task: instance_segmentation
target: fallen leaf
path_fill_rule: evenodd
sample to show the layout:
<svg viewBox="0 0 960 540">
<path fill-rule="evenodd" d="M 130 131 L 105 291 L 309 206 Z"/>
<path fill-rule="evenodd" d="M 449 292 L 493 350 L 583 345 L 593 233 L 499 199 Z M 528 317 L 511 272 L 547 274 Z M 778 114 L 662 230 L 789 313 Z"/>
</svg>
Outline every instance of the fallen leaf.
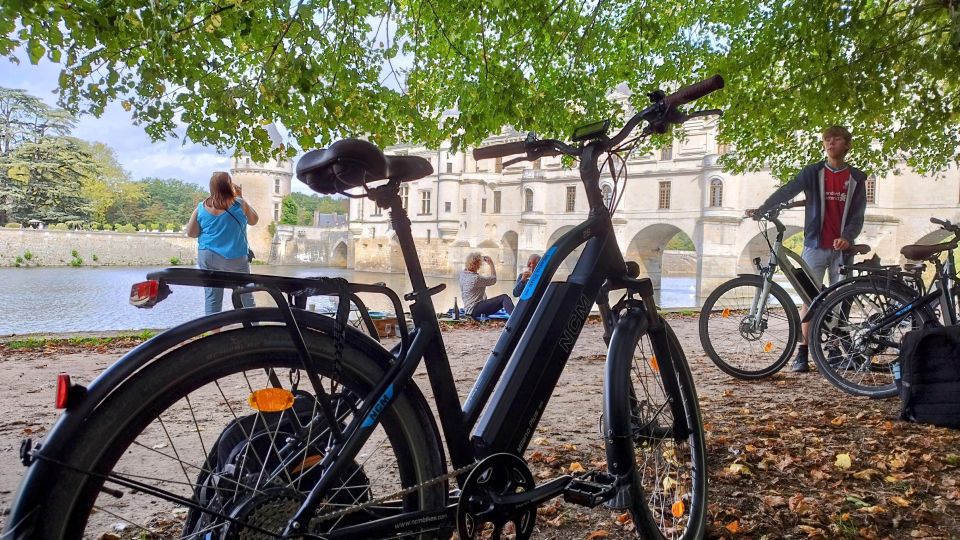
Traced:
<svg viewBox="0 0 960 540">
<path fill-rule="evenodd" d="M 728 467 L 728 471 L 732 474 L 737 475 L 747 476 L 752 474 L 752 473 L 748 466 L 740 463 L 733 463 Z"/>
<path fill-rule="evenodd" d="M 548 445 L 549 443 L 548 439 L 544 437 L 539 437 L 534 439 L 533 443 L 539 445 Z"/>
<path fill-rule="evenodd" d="M 580 472 L 584 472 L 585 470 L 581 463 L 575 461 L 570 464 L 569 468 L 569 472 L 573 473 Z"/>
<path fill-rule="evenodd" d="M 837 426 L 843 425 L 846 421 L 848 417 L 844 414 L 843 414 L 831 420 L 831 424 Z"/>
<path fill-rule="evenodd" d="M 764 496 L 762 500 L 765 505 L 776 508 L 777 507 L 787 506 L 787 501 L 784 497 L 775 495 L 770 495 L 768 496 Z"/>
<path fill-rule="evenodd" d="M 910 507 L 910 502 L 903 498 L 898 496 L 892 496 L 889 500 L 898 506 L 903 507 Z"/>
<path fill-rule="evenodd" d="M 878 470 L 872 469 L 863 469 L 865 470 L 858 471 L 853 474 L 853 477 L 862 480 L 871 480 L 872 476 L 880 474 Z"/>
<path fill-rule="evenodd" d="M 725 529 L 732 533 L 736 533 L 740 530 L 740 525 L 739 520 L 736 520 L 724 526 Z"/>
<path fill-rule="evenodd" d="M 850 468 L 852 464 L 851 458 L 849 454 L 846 453 L 836 454 L 836 460 L 834 466 L 838 468 L 846 470 Z"/>
<path fill-rule="evenodd" d="M 617 516 L 616 521 L 621 525 L 626 523 L 630 521 L 632 521 L 632 517 L 629 512 L 625 512 Z"/>
<path fill-rule="evenodd" d="M 606 538 L 609 536 L 609 532 L 605 530 L 601 529 L 592 532 L 587 536 L 587 540 L 592 540 L 598 538 Z"/>
</svg>

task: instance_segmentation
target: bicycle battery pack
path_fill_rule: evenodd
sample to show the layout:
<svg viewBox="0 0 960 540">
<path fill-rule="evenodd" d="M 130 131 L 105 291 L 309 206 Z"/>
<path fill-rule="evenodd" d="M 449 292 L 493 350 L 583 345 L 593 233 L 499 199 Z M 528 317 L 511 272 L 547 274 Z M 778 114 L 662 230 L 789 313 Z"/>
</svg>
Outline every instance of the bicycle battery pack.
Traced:
<svg viewBox="0 0 960 540">
<path fill-rule="evenodd" d="M 545 405 L 552 394 L 595 299 L 595 295 L 586 294 L 582 283 L 556 282 L 549 285 L 506 368 L 488 406 L 480 417 L 472 439 L 479 458 L 502 451 L 522 455 L 542 415 Z"/>
</svg>

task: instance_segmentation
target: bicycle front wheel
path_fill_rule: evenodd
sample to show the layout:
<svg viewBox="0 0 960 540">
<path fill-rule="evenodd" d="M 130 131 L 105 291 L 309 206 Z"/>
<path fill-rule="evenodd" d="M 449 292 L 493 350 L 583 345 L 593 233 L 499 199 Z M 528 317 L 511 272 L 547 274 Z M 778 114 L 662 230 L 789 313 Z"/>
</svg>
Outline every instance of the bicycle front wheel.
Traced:
<svg viewBox="0 0 960 540">
<path fill-rule="evenodd" d="M 629 315 L 621 319 L 612 338 L 608 354 L 605 388 L 605 426 L 608 466 L 611 472 L 626 482 L 616 500 L 628 507 L 640 538 L 678 539 L 682 540 L 702 538 L 705 530 L 707 498 L 706 448 L 701 415 L 691 372 L 681 347 L 673 331 L 666 325 L 667 350 L 656 350 L 639 317 Z M 677 410 L 682 417 L 675 417 Z"/>
<path fill-rule="evenodd" d="M 827 298 L 811 319 L 809 349 L 820 373 L 835 386 L 848 394 L 877 398 L 897 396 L 893 375 L 893 366 L 898 360 L 900 344 L 905 333 L 918 328 L 931 321 L 932 317 L 925 307 L 910 312 L 895 324 L 874 329 L 875 323 L 916 299 L 916 295 L 909 287 L 884 282 L 882 286 L 866 280 L 848 285 Z"/>
<path fill-rule="evenodd" d="M 787 362 L 791 356 L 798 340 L 800 329 L 799 313 L 793 301 L 785 290 L 778 284 L 769 281 L 770 288 L 765 303 L 761 297 L 763 288 L 767 282 L 760 276 L 745 275 L 724 283 L 710 294 L 704 304 L 699 317 L 699 333 L 702 345 L 707 355 L 722 371 L 736 378 L 748 380 L 764 378 L 777 373 Z"/>
<path fill-rule="evenodd" d="M 334 437 L 286 327 L 265 325 L 224 331 L 170 350 L 119 385 L 90 415 L 82 432 L 69 441 L 70 447 L 62 452 L 56 490 L 47 485 L 25 485 L 18 500 L 35 500 L 32 538 L 93 538 L 123 530 L 123 538 L 145 537 L 214 539 L 278 537 L 322 474 L 323 455 L 334 445 Z M 306 529 L 319 535 L 401 512 L 442 508 L 446 499 L 446 485 L 427 482 L 444 474 L 439 438 L 422 395 L 409 383 L 381 415 L 379 427 L 324 493 L 320 507 Z M 340 429 L 355 419 L 359 402 L 384 374 L 390 354 L 359 334 L 349 332 L 338 363 L 331 323 L 314 316 L 303 336 Z M 278 407 L 263 406 L 271 392 L 289 401 Z M 426 486 L 410 493 L 403 490 L 426 482 Z M 334 512 L 352 508 L 358 511 L 342 515 Z"/>
</svg>

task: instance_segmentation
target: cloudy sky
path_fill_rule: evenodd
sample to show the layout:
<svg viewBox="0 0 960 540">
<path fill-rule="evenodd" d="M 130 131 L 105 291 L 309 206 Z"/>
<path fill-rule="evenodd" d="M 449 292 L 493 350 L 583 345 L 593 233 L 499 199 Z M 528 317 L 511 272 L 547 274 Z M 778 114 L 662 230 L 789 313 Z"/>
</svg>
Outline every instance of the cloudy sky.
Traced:
<svg viewBox="0 0 960 540">
<path fill-rule="evenodd" d="M 177 139 L 156 142 L 152 142 L 143 129 L 132 123 L 130 113 L 125 112 L 118 103 L 111 103 L 99 119 L 86 114 L 79 118 L 72 135 L 85 140 L 102 142 L 113 148 L 119 161 L 135 181 L 146 177 L 175 178 L 207 187 L 211 171 L 227 169 L 230 165 L 228 156 L 218 154 L 216 149 Z M 37 66 L 31 65 L 25 54 L 18 54 L 22 64 L 17 65 L 0 57 L 0 86 L 21 89 L 42 99 L 52 106 L 56 106 L 56 96 L 53 92 L 58 86 L 59 68 L 44 58 Z M 309 189 L 294 179 L 293 186 L 294 191 L 309 193 Z"/>
</svg>

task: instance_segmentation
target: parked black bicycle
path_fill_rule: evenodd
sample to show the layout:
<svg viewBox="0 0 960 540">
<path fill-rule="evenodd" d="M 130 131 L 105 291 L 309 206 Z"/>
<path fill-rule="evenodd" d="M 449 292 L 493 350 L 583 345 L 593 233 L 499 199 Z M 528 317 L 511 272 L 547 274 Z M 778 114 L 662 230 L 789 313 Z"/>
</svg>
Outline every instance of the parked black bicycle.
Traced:
<svg viewBox="0 0 960 540">
<path fill-rule="evenodd" d="M 833 384 L 847 393 L 877 398 L 891 397 L 897 394 L 895 383 L 900 343 L 905 332 L 928 325 L 957 325 L 957 296 L 959 292 L 953 255 L 960 237 L 960 226 L 931 217 L 931 222 L 940 225 L 943 230 L 954 235 L 949 241 L 932 245 L 910 245 L 902 247 L 901 254 L 910 261 L 927 261 L 934 266 L 934 278 L 929 287 L 922 278 L 927 265 L 921 263 L 909 263 L 902 267 L 883 267 L 844 282 L 846 286 L 836 292 L 815 300 L 808 315 L 810 323 L 810 351 L 820 372 Z"/>
<path fill-rule="evenodd" d="M 639 266 L 624 262 L 614 234 L 610 208 L 604 205 L 599 184 L 601 162 L 615 170 L 615 158 L 632 149 L 642 137 L 710 111 L 685 115 L 677 107 L 723 87 L 719 75 L 667 96 L 659 92 L 611 138 L 605 121 L 577 131 L 574 145 L 538 138 L 475 149 L 477 159 L 522 154 L 528 161 L 555 154 L 577 158 L 590 209 L 589 217 L 546 251 L 464 405 L 458 398 L 431 297 L 443 287 L 427 287 L 399 193 L 401 184 L 433 173 L 428 161 L 418 157 L 386 156 L 368 141 L 344 140 L 305 155 L 298 164 L 297 176 L 318 192 L 368 197 L 389 211 L 413 287 L 407 299 L 414 326 L 408 331 L 399 297 L 388 288 L 324 278 L 300 279 L 184 269 L 158 271 L 133 289 L 130 300 L 145 307 L 163 300 L 171 285 L 227 287 L 239 293 L 265 289 L 278 302 L 275 308 L 240 309 L 195 320 L 161 334 L 128 353 L 86 388 L 63 381 L 58 387 L 65 412 L 40 446 L 23 445 L 22 458 L 29 467 L 7 522 L 10 538 L 77 538 L 96 535 L 117 521 L 164 536 L 201 539 L 449 537 L 455 529 L 461 538 L 500 537 L 511 529 L 516 538 L 528 538 L 534 533 L 537 506 L 556 495 L 589 507 L 613 500 L 627 506 L 642 538 L 700 538 L 704 535 L 707 497 L 706 448 L 696 393 L 690 370 L 676 337 L 657 312 L 650 280 L 637 278 Z M 575 477 L 566 475 L 537 486 L 522 457 L 593 304 L 597 303 L 609 339 L 604 388 L 603 434 L 608 468 Z M 358 294 L 386 294 L 398 313 L 399 344 L 390 351 L 346 323 L 351 303 L 365 311 Z M 340 305 L 334 319 L 303 310 L 307 297 L 337 295 Z M 423 360 L 433 392 L 439 426 L 412 374 Z M 582 244 L 583 251 L 566 282 L 550 282 L 561 261 Z M 640 122 L 647 123 L 641 135 L 628 139 Z"/>
<path fill-rule="evenodd" d="M 783 245 L 786 227 L 779 218 L 782 212 L 791 208 L 805 206 L 804 199 L 775 206 L 759 218 L 761 234 L 769 248 L 769 257 L 765 266 L 758 257 L 752 261 L 758 274 L 743 274 L 720 285 L 707 297 L 699 316 L 699 335 L 706 354 L 724 372 L 734 377 L 747 380 L 769 377 L 780 371 L 790 358 L 801 336 L 800 313 L 793 298 L 774 278 L 778 271 L 782 272 L 803 304 L 809 305 L 824 289 L 823 284 L 815 282 L 809 267 L 800 255 Z M 861 255 L 870 252 L 870 246 L 859 244 L 849 247 L 849 255 Z M 771 242 L 769 224 L 773 225 L 776 231 L 775 239 Z"/>
</svg>

